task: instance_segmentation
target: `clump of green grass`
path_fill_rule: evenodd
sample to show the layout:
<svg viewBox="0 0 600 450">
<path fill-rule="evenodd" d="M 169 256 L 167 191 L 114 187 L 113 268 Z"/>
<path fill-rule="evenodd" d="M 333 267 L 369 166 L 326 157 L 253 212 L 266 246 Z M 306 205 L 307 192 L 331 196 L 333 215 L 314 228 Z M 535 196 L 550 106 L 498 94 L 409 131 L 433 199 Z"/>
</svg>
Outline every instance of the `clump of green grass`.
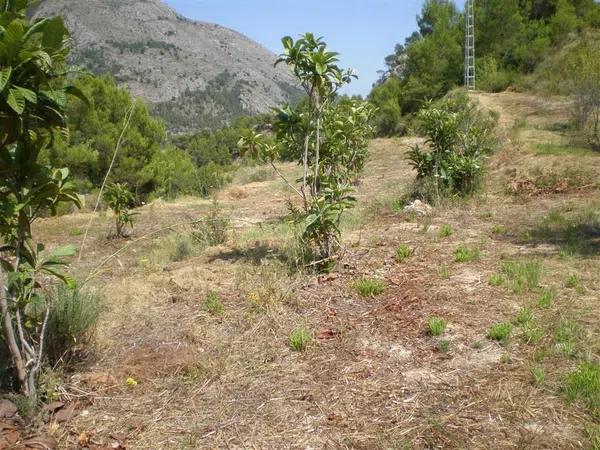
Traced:
<svg viewBox="0 0 600 450">
<path fill-rule="evenodd" d="M 499 342 L 503 346 L 507 345 L 513 328 L 511 324 L 507 322 L 502 322 L 504 323 L 499 323 L 492 326 L 490 328 L 488 331 L 488 338 L 495 341 Z"/>
<path fill-rule="evenodd" d="M 218 295 L 213 292 L 209 292 L 203 302 L 203 309 L 211 314 L 216 315 L 222 315 L 224 311 L 224 307 Z"/>
<path fill-rule="evenodd" d="M 551 305 L 554 298 L 554 292 L 546 289 L 546 290 L 542 291 L 542 292 L 539 297 L 537 303 L 539 307 L 545 309 L 550 308 Z"/>
<path fill-rule="evenodd" d="M 569 274 L 566 279 L 565 282 L 565 287 L 571 289 L 576 289 L 580 287 L 580 283 L 581 283 L 579 276 L 576 274 Z"/>
<path fill-rule="evenodd" d="M 547 144 L 538 144 L 536 150 L 536 155 L 542 155 L 563 156 L 567 155 L 580 156 L 594 156 L 598 154 L 590 149 L 565 145 L 561 145 L 553 144 L 545 143 Z"/>
<path fill-rule="evenodd" d="M 545 380 L 545 372 L 543 368 L 537 367 L 532 369 L 531 373 L 532 379 L 533 384 L 536 386 L 540 386 L 544 384 Z"/>
<path fill-rule="evenodd" d="M 428 333 L 432 336 L 438 336 L 442 335 L 445 331 L 447 327 L 447 321 L 442 318 L 437 317 L 433 316 L 428 319 Z"/>
<path fill-rule="evenodd" d="M 366 297 L 374 297 L 381 294 L 385 289 L 385 284 L 382 280 L 373 278 L 360 278 L 354 282 L 354 288 L 361 296 Z"/>
<path fill-rule="evenodd" d="M 534 317 L 533 313 L 530 309 L 526 308 L 523 308 L 518 314 L 516 318 L 517 323 L 522 326 L 528 326 L 533 321 Z"/>
<path fill-rule="evenodd" d="M 508 232 L 507 228 L 503 225 L 497 224 L 492 228 L 492 233 L 495 235 L 506 235 Z"/>
<path fill-rule="evenodd" d="M 436 348 L 439 352 L 444 353 L 445 353 L 449 352 L 450 348 L 450 341 L 448 340 L 440 339 L 436 344 Z"/>
<path fill-rule="evenodd" d="M 295 329 L 291 332 L 289 339 L 289 343 L 292 350 L 295 351 L 300 352 L 305 350 L 312 340 L 313 337 L 311 331 L 303 327 Z"/>
<path fill-rule="evenodd" d="M 488 281 L 488 284 L 495 287 L 501 286 L 505 282 L 505 278 L 500 274 L 494 274 L 492 275 L 491 275 Z"/>
<path fill-rule="evenodd" d="M 480 259 L 481 254 L 480 250 L 476 248 L 471 248 L 463 245 L 457 248 L 454 253 L 456 263 L 457 262 L 468 262 Z"/>
<path fill-rule="evenodd" d="M 438 273 L 441 279 L 449 279 L 450 277 L 450 272 L 449 267 L 445 264 L 439 267 Z"/>
<path fill-rule="evenodd" d="M 472 345 L 473 348 L 477 350 L 481 350 L 483 347 L 483 343 L 480 341 L 475 341 Z"/>
<path fill-rule="evenodd" d="M 406 244 L 402 244 L 397 247 L 395 255 L 395 260 L 399 263 L 401 263 L 414 254 L 414 250 L 407 245 Z"/>
<path fill-rule="evenodd" d="M 564 317 L 560 319 L 560 320 L 556 328 L 554 339 L 557 349 L 563 354 L 569 356 L 575 356 L 577 353 L 581 339 L 582 331 L 580 325 L 575 320 Z"/>
<path fill-rule="evenodd" d="M 542 264 L 536 260 L 527 260 L 525 261 L 506 261 L 502 263 L 501 270 L 511 282 L 511 289 L 516 294 L 534 290 L 538 288 L 540 284 L 542 273 Z"/>
<path fill-rule="evenodd" d="M 568 402 L 572 403 L 580 399 L 586 406 L 589 413 L 595 421 L 600 419 L 600 363 L 594 362 L 583 361 L 576 370 L 567 375 L 564 381 L 562 388 Z"/>
<path fill-rule="evenodd" d="M 447 224 L 440 226 L 440 228 L 438 234 L 439 237 L 443 238 L 451 236 L 453 233 L 454 232 L 451 226 Z"/>
</svg>

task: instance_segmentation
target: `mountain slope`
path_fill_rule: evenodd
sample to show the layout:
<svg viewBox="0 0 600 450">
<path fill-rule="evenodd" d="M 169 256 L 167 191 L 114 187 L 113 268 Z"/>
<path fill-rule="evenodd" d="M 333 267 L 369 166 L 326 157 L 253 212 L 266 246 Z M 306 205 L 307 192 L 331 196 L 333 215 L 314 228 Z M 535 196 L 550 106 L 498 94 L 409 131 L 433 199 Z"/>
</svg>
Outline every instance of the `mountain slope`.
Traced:
<svg viewBox="0 0 600 450">
<path fill-rule="evenodd" d="M 44 16 L 63 15 L 74 39 L 73 62 L 82 65 L 95 73 L 112 73 L 120 83 L 152 104 L 155 112 L 165 118 L 173 132 L 221 125 L 242 114 L 264 112 L 274 105 L 294 98 L 299 94 L 292 77 L 285 67 L 273 68 L 275 55 L 257 43 L 234 31 L 215 24 L 191 21 L 179 15 L 159 0 L 45 0 L 35 10 L 34 15 Z"/>
</svg>

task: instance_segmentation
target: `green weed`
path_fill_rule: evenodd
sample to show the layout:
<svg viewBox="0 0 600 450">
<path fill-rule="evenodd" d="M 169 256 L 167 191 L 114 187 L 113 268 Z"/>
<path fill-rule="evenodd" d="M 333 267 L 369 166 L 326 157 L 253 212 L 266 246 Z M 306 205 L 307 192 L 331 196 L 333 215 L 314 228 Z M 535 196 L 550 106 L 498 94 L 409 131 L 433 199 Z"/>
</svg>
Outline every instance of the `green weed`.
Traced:
<svg viewBox="0 0 600 450">
<path fill-rule="evenodd" d="M 556 328 L 554 339 L 557 349 L 563 354 L 569 356 L 574 356 L 577 354 L 581 340 L 582 332 L 580 325 L 575 321 L 571 319 L 563 317 L 559 322 Z"/>
<path fill-rule="evenodd" d="M 449 279 L 450 277 L 450 271 L 448 266 L 444 264 L 445 265 L 440 266 L 439 271 L 438 269 L 438 274 L 441 279 Z"/>
<path fill-rule="evenodd" d="M 517 323 L 522 326 L 527 326 L 533 321 L 534 317 L 533 313 L 530 309 L 526 308 L 523 308 L 518 314 L 516 318 Z"/>
<path fill-rule="evenodd" d="M 366 297 L 374 297 L 381 294 L 385 289 L 385 284 L 382 280 L 371 278 L 361 278 L 356 280 L 354 284 L 354 288 L 361 296 Z"/>
<path fill-rule="evenodd" d="M 447 224 L 440 226 L 440 228 L 438 234 L 439 237 L 443 238 L 451 236 L 453 233 L 454 232 L 451 226 Z"/>
<path fill-rule="evenodd" d="M 495 287 L 501 286 L 505 282 L 505 278 L 500 274 L 494 274 L 492 275 L 491 275 L 488 281 L 488 284 Z"/>
<path fill-rule="evenodd" d="M 436 343 L 436 348 L 439 352 L 444 353 L 445 353 L 449 352 L 451 344 L 449 340 L 442 340 L 444 339 L 440 340 Z"/>
<path fill-rule="evenodd" d="M 503 346 L 507 345 L 513 328 L 510 323 L 505 322 L 503 323 L 499 323 L 492 326 L 490 328 L 488 331 L 488 338 L 495 341 L 499 342 Z"/>
<path fill-rule="evenodd" d="M 492 233 L 495 235 L 506 235 L 508 232 L 507 228 L 503 225 L 494 225 L 494 227 L 492 229 Z"/>
<path fill-rule="evenodd" d="M 533 384 L 536 386 L 540 386 L 544 384 L 546 376 L 545 373 L 544 369 L 539 367 L 537 367 L 532 369 L 531 373 L 532 379 Z"/>
<path fill-rule="evenodd" d="M 430 317 L 428 320 L 428 333 L 432 336 L 438 336 L 442 335 L 445 331 L 447 327 L 447 323 L 444 319 L 437 317 Z"/>
<path fill-rule="evenodd" d="M 576 289 L 580 287 L 581 282 L 579 276 L 576 274 L 569 274 L 566 279 L 565 282 L 565 287 L 571 289 Z"/>
<path fill-rule="evenodd" d="M 298 328 L 292 331 L 289 338 L 289 343 L 292 350 L 299 352 L 304 351 L 312 340 L 313 337 L 311 331 L 307 329 L 302 327 L 303 328 Z"/>
<path fill-rule="evenodd" d="M 540 262 L 536 260 L 528 260 L 526 261 L 506 261 L 502 263 L 501 270 L 511 282 L 511 289 L 516 294 L 538 289 L 542 274 L 542 266 Z"/>
<path fill-rule="evenodd" d="M 554 292 L 550 290 L 544 290 L 540 295 L 537 303 L 540 308 L 546 309 L 551 307 L 553 299 L 554 299 Z"/>
<path fill-rule="evenodd" d="M 468 262 L 480 259 L 481 254 L 480 250 L 475 248 L 471 248 L 464 246 L 460 246 L 455 250 L 454 254 L 456 262 Z"/>
<path fill-rule="evenodd" d="M 568 402 L 572 403 L 579 400 L 585 404 L 589 413 L 595 421 L 600 419 L 600 363 L 583 361 L 576 370 L 567 375 L 562 387 L 564 393 Z"/>
<path fill-rule="evenodd" d="M 401 263 L 411 256 L 412 256 L 414 251 L 409 246 L 405 244 L 402 244 L 397 247 L 395 255 L 395 260 L 399 263 Z"/>
<path fill-rule="evenodd" d="M 222 315 L 224 311 L 224 307 L 218 295 L 213 292 L 209 292 L 204 300 L 203 305 L 203 309 L 211 314 L 216 315 Z"/>
</svg>

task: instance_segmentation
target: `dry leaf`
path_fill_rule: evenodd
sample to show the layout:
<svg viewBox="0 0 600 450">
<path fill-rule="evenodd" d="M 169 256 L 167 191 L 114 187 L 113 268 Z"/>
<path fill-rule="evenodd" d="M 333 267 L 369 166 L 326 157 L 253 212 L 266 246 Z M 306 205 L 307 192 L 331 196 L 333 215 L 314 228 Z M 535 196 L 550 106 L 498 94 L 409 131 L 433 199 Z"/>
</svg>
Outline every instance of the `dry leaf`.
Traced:
<svg viewBox="0 0 600 450">
<path fill-rule="evenodd" d="M 72 403 L 68 404 L 64 407 L 56 412 L 53 417 L 56 422 L 61 423 L 65 422 L 69 420 L 73 417 L 75 410 L 76 405 L 75 403 Z"/>
<path fill-rule="evenodd" d="M 57 442 L 53 438 L 45 436 L 41 436 L 34 438 L 30 439 L 22 443 L 25 450 L 54 450 L 57 446 Z"/>
</svg>

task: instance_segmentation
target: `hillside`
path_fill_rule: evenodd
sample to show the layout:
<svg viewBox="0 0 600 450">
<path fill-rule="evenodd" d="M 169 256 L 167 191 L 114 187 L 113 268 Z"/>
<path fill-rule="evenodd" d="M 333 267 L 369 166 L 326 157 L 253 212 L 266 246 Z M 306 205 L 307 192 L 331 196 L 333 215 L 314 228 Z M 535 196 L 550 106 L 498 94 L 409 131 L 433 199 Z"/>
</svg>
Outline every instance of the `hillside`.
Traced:
<svg viewBox="0 0 600 450">
<path fill-rule="evenodd" d="M 242 114 L 266 112 L 269 108 L 298 96 L 294 81 L 286 68 L 274 68 L 275 55 L 255 42 L 234 31 L 215 24 L 191 21 L 179 15 L 159 0 L 90 0 L 74 2 L 70 0 L 46 0 L 35 11 L 36 15 L 44 16 L 63 15 L 75 41 L 73 62 L 83 66 L 95 73 L 111 73 L 134 93 L 151 103 L 155 112 L 166 120 L 170 128 L 175 131 L 219 126 Z"/>
<path fill-rule="evenodd" d="M 480 104 L 499 112 L 501 150 L 490 158 L 484 195 L 435 207 L 431 216 L 419 217 L 398 209 L 397 200 L 415 176 L 404 157 L 418 138 L 378 139 L 370 143 L 371 156 L 359 189 L 359 208 L 343 222 L 346 252 L 335 273 L 323 276 L 289 272 L 288 260 L 294 239 L 285 216 L 289 189 L 264 167 L 246 168 L 218 197 L 222 210 L 233 221 L 225 244 L 183 253 L 180 243 L 194 228 L 176 227 L 158 231 L 175 223 L 204 216 L 211 208 L 210 201 L 190 198 L 151 204 L 139 209 L 134 235 L 127 241 L 105 239 L 113 218 L 96 216 L 84 259 L 74 267 L 81 278 L 96 270 L 92 284 L 103 291 L 105 302 L 90 358 L 58 388 L 73 418 L 65 423 L 51 422 L 47 431 L 65 448 L 179 448 L 418 448 L 583 448 L 593 428 L 585 413 L 598 405 L 565 401 L 565 375 L 577 370 L 581 354 L 598 354 L 599 228 L 597 182 L 600 157 L 591 151 L 572 149 L 564 125 L 568 120 L 568 102 L 561 98 L 543 99 L 521 93 L 477 94 Z M 47 219 L 35 225 L 39 238 L 52 246 L 78 241 L 91 213 L 82 213 Z M 361 277 L 376 277 L 386 282 L 383 294 L 365 299 L 354 290 L 354 282 Z M 312 330 L 315 338 L 304 353 L 293 352 L 289 346 L 289 334 L 300 325 Z M 488 338 L 491 326 L 507 322 L 513 333 L 504 345 Z M 443 317 L 449 324 L 441 338 L 427 334 L 428 317 Z M 393 257 L 398 244 L 409 245 L 415 252 L 400 264 Z M 211 292 L 221 301 L 219 309 L 206 304 Z M 468 260 L 456 258 L 460 248 L 473 249 Z M 283 167 L 290 175 L 298 169 L 292 164 Z M 563 186 L 565 175 L 578 185 Z M 529 190 L 541 179 L 540 190 Z"/>
</svg>

